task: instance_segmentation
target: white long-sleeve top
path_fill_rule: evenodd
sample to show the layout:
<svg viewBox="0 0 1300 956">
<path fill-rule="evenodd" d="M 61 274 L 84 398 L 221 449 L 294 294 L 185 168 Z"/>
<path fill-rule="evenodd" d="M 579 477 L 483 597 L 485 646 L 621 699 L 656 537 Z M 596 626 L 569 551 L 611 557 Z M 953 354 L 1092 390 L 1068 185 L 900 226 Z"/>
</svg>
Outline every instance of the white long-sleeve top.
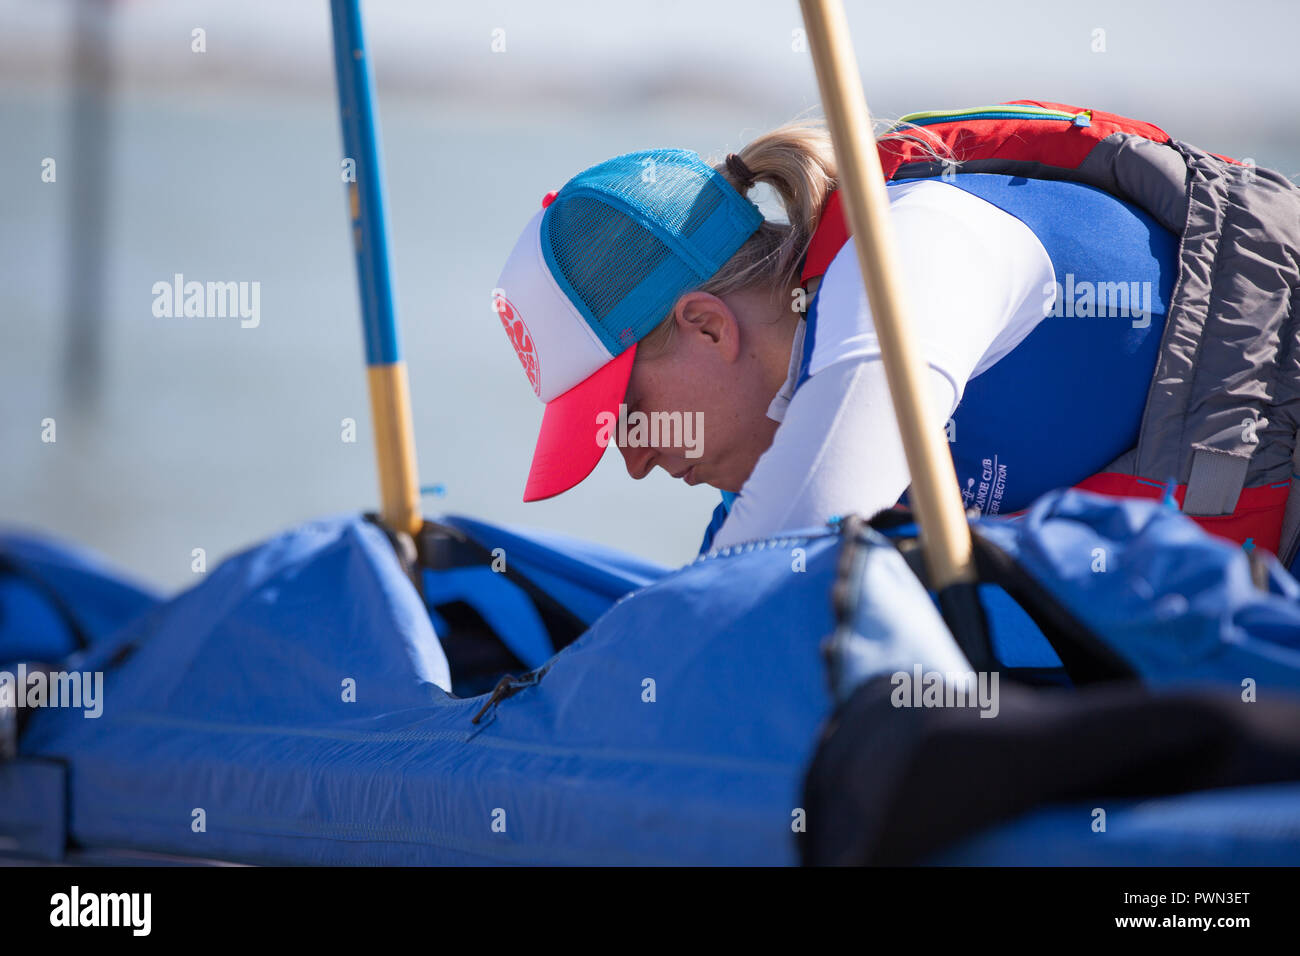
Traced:
<svg viewBox="0 0 1300 956">
<path fill-rule="evenodd" d="M 869 516 L 896 503 L 910 482 L 872 317 L 851 238 L 833 259 L 818 291 L 810 378 L 795 390 L 802 355 L 804 322 L 795 337 L 788 380 L 771 404 L 767 415 L 781 423 L 770 447 L 761 457 L 711 545 L 716 548 L 822 524 L 833 517 L 854 513 Z M 961 401 L 966 383 L 1010 353 L 1052 309 L 1055 278 L 1051 259 L 1031 228 L 992 204 L 940 179 L 889 183 L 890 212 L 909 323 L 927 368 L 930 426 L 940 429 Z"/>
</svg>

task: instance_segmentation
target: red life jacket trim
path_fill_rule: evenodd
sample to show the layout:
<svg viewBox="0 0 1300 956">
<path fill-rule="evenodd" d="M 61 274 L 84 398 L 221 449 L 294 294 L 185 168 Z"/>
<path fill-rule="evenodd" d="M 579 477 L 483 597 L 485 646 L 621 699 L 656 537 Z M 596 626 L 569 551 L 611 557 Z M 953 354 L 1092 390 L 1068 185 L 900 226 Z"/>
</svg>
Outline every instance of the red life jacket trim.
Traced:
<svg viewBox="0 0 1300 956">
<path fill-rule="evenodd" d="M 914 133 L 926 142 L 921 143 L 908 139 L 885 139 L 876 143 L 885 180 L 891 180 L 903 164 L 932 161 L 935 154 L 952 156 L 957 162 L 993 158 L 1036 162 L 1071 169 L 1077 168 L 1097 143 L 1116 132 L 1132 133 L 1164 144 L 1171 136 L 1155 125 L 1111 113 L 1044 101 L 1020 100 L 1005 105 L 1033 106 L 1070 113 L 1089 113 L 1091 121 L 1087 127 L 1071 126 L 1063 132 L 1061 125 L 1050 123 L 1041 124 L 1021 119 L 955 119 L 953 123 L 922 127 Z M 837 189 L 829 195 L 811 239 L 800 278 L 804 284 L 823 274 L 851 234 Z"/>
<path fill-rule="evenodd" d="M 1281 526 L 1289 491 L 1290 482 L 1242 489 L 1233 514 L 1217 516 L 1188 516 L 1211 533 L 1239 544 L 1252 540 L 1253 545 L 1275 554 L 1280 546 Z M 1079 489 L 1112 496 L 1161 499 L 1165 489 L 1155 482 L 1135 476 L 1102 471 L 1073 486 Z M 1180 507 L 1185 499 L 1186 484 L 1174 486 L 1173 497 Z"/>
<path fill-rule="evenodd" d="M 1005 104 L 1031 106 L 1075 114 L 1088 112 L 1091 118 L 1090 126 L 1064 126 L 1054 123 L 1039 123 L 1022 119 L 960 119 L 952 123 L 926 126 L 910 131 L 920 142 L 905 138 L 881 140 L 878 146 L 885 179 L 892 179 L 902 165 L 914 162 L 933 162 L 934 154 L 949 155 L 957 162 L 994 158 L 1013 161 L 1037 162 L 1068 169 L 1076 169 L 1100 141 L 1117 132 L 1134 134 L 1160 143 L 1168 143 L 1172 137 L 1156 125 L 1102 111 L 1044 101 L 1020 100 Z"/>
<path fill-rule="evenodd" d="M 835 190 L 828 196 L 822 214 L 809 243 L 800 281 L 806 286 L 811 279 L 824 275 L 834 257 L 848 240 L 850 233 L 839 190 Z"/>
</svg>

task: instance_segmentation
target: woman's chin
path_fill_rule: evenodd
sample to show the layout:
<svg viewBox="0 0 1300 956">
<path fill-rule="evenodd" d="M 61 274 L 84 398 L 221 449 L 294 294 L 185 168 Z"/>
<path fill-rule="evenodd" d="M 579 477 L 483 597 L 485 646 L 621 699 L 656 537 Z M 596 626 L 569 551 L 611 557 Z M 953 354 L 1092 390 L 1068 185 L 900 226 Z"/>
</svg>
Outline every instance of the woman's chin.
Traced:
<svg viewBox="0 0 1300 956">
<path fill-rule="evenodd" d="M 734 494 L 739 494 L 740 488 L 743 484 L 743 480 L 737 481 L 734 477 L 723 474 L 719 474 L 716 468 L 706 462 L 700 461 L 693 465 L 680 478 L 687 484 L 693 486 L 702 484 L 713 488 L 719 491 Z"/>
<path fill-rule="evenodd" d="M 734 494 L 739 494 L 739 485 L 733 481 L 714 476 L 702 477 L 696 477 L 695 483 L 700 483 L 705 484 L 719 491 Z"/>
</svg>

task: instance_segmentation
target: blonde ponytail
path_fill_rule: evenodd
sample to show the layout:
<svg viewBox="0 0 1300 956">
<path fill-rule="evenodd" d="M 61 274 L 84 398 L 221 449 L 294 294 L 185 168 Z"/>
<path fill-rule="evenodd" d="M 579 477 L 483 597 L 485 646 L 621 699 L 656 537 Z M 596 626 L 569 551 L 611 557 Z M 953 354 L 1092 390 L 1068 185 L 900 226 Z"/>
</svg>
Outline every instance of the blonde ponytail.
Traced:
<svg viewBox="0 0 1300 956">
<path fill-rule="evenodd" d="M 743 196 L 758 183 L 768 183 L 784 207 L 787 222 L 765 221 L 715 275 L 698 289 L 720 297 L 745 289 L 760 288 L 789 302 L 788 296 L 801 283 L 800 269 L 829 194 L 838 188 L 837 166 L 830 136 L 822 120 L 798 120 L 769 131 L 713 167 Z M 933 159 L 941 160 L 950 155 L 944 144 L 922 127 L 900 122 L 887 126 L 877 139 L 912 143 Z M 641 348 L 653 354 L 666 348 L 675 324 L 670 315 L 642 340 Z"/>
<path fill-rule="evenodd" d="M 829 133 L 820 121 L 804 121 L 787 124 L 762 135 L 715 167 L 743 196 L 757 183 L 768 183 L 785 209 L 787 223 L 766 222 L 702 288 L 719 296 L 753 285 L 765 285 L 780 293 L 798 286 L 800 266 L 829 194 L 837 187 L 836 163 Z"/>
<path fill-rule="evenodd" d="M 764 221 L 713 277 L 698 288 L 719 297 L 756 286 L 782 298 L 799 285 L 800 267 L 827 198 L 837 186 L 835 158 L 829 134 L 822 121 L 796 121 L 767 132 L 713 167 L 743 196 L 758 183 L 766 183 L 773 189 L 785 209 L 787 222 Z M 642 340 L 641 351 L 654 354 L 663 350 L 670 341 L 675 323 L 670 315 Z"/>
</svg>

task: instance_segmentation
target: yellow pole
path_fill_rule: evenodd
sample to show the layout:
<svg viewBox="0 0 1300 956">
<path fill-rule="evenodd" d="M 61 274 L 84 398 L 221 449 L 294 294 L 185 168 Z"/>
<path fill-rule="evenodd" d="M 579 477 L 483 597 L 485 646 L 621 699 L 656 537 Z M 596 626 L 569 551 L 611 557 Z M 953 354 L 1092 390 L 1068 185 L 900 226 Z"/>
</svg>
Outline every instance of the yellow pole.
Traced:
<svg viewBox="0 0 1300 956">
<path fill-rule="evenodd" d="M 939 429 L 931 428 L 922 378 L 924 367 L 904 318 L 905 308 L 888 216 L 888 202 L 875 139 L 841 0 L 800 0 L 828 125 L 836 154 L 840 186 L 881 347 L 882 357 L 911 477 L 909 497 L 919 522 L 932 589 L 941 591 L 953 584 L 974 582 L 971 539 L 951 456 Z"/>
<path fill-rule="evenodd" d="M 347 189 L 362 306 L 362 319 L 381 499 L 380 519 L 390 530 L 415 536 L 422 529 L 422 520 L 407 373 L 402 355 L 389 257 L 379 131 L 375 114 L 373 88 L 364 41 L 359 0 L 331 0 L 335 63 L 345 155 L 352 162 L 355 173 Z"/>
<path fill-rule="evenodd" d="M 390 364 L 368 366 L 367 375 L 375 436 L 375 444 L 381 496 L 381 521 L 391 529 L 416 535 L 423 525 L 407 373 L 405 361 Z"/>
</svg>

